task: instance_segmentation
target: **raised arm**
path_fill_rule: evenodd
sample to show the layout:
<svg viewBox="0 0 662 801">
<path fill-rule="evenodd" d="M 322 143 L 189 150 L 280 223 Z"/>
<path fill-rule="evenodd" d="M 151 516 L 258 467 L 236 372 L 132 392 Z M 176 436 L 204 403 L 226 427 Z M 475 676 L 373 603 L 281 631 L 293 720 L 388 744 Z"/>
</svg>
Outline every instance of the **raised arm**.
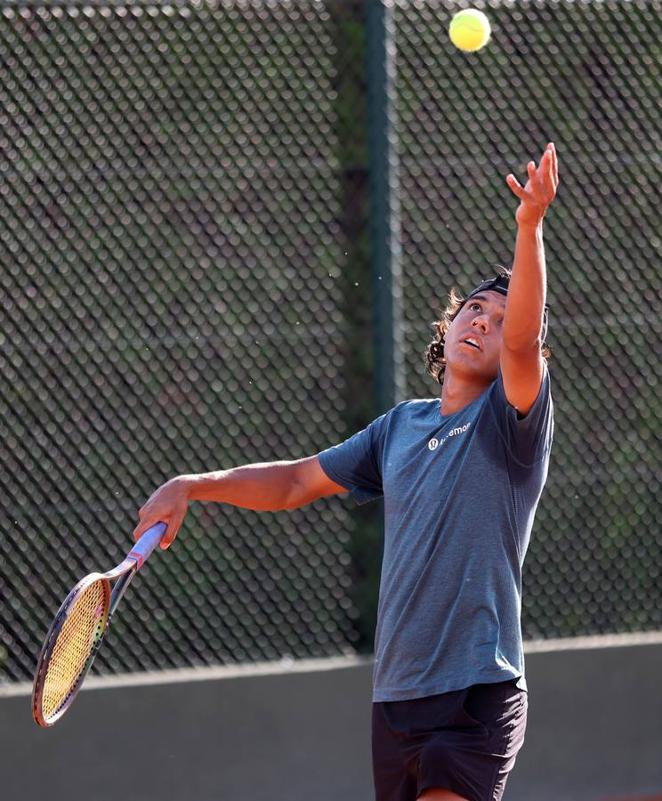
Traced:
<svg viewBox="0 0 662 801">
<path fill-rule="evenodd" d="M 139 511 L 140 521 L 133 534 L 136 540 L 154 523 L 161 521 L 168 523 L 167 533 L 161 543 L 161 548 L 167 548 L 175 538 L 187 513 L 189 501 L 213 501 L 258 511 L 275 511 L 297 508 L 325 496 L 348 492 L 345 488 L 332 481 L 323 470 L 316 455 L 299 460 L 251 464 L 226 470 L 202 474 L 183 475 L 172 479 L 156 490 Z"/>
<path fill-rule="evenodd" d="M 522 414 L 527 414 L 538 394 L 543 374 L 543 359 L 541 349 L 541 339 L 546 291 L 546 272 L 543 239 L 543 218 L 556 193 L 558 182 L 558 163 L 554 145 L 550 143 L 546 148 L 538 166 L 532 161 L 527 165 L 528 179 L 524 188 L 511 173 L 506 177 L 507 184 L 520 201 L 516 214 L 517 233 L 512 274 L 510 281 L 503 325 L 503 341 L 500 364 L 507 400 Z"/>
</svg>

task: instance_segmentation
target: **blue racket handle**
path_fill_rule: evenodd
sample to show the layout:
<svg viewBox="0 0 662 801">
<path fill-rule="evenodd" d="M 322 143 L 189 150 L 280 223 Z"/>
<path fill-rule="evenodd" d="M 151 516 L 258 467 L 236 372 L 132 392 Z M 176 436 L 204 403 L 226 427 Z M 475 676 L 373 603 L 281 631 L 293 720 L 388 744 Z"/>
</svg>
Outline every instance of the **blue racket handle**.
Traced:
<svg viewBox="0 0 662 801">
<path fill-rule="evenodd" d="M 162 539 L 167 529 L 167 523 L 159 522 L 145 531 L 127 556 L 134 558 L 137 562 L 137 568 L 139 570 Z"/>
</svg>

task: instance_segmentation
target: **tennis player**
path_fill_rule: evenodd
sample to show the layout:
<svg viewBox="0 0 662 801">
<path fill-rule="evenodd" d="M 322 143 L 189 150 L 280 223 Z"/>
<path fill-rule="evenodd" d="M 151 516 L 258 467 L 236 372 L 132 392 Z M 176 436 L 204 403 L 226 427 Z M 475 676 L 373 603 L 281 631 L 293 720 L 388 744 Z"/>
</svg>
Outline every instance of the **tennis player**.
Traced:
<svg viewBox="0 0 662 801">
<path fill-rule="evenodd" d="M 343 443 L 303 460 L 255 464 L 206 474 L 178 476 L 159 488 L 142 507 L 135 538 L 160 519 L 169 523 L 164 548 L 174 540 L 191 501 L 216 501 L 259 511 L 297 508 L 321 497 L 350 491 L 358 502 L 384 496 L 385 536 L 375 648 L 373 710 L 373 767 L 377 801 L 499 801 L 524 737 L 528 707 L 521 632 L 521 571 L 537 505 L 546 478 L 553 433 L 553 411 L 544 348 L 546 278 L 542 221 L 558 187 L 558 168 L 554 144 L 548 144 L 538 165 L 530 161 L 524 188 L 512 174 L 505 180 L 520 203 L 516 213 L 517 233 L 512 271 L 482 282 L 463 299 L 454 294 L 427 350 L 428 369 L 441 385 L 441 398 L 403 402 Z"/>
</svg>

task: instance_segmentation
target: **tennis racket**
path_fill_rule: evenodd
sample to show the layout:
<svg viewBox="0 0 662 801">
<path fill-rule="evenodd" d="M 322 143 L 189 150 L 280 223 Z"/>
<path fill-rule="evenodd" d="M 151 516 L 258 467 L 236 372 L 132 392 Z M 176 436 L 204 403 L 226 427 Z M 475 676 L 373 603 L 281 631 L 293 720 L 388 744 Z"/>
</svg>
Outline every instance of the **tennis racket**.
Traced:
<svg viewBox="0 0 662 801">
<path fill-rule="evenodd" d="M 49 630 L 40 654 L 35 674 L 32 699 L 33 718 L 42 727 L 52 726 L 68 710 L 81 687 L 103 640 L 114 612 L 132 579 L 161 540 L 167 528 L 165 523 L 159 522 L 146 531 L 121 563 L 106 573 L 92 573 L 81 579 L 65 598 Z M 111 592 L 111 582 L 117 580 Z"/>
</svg>

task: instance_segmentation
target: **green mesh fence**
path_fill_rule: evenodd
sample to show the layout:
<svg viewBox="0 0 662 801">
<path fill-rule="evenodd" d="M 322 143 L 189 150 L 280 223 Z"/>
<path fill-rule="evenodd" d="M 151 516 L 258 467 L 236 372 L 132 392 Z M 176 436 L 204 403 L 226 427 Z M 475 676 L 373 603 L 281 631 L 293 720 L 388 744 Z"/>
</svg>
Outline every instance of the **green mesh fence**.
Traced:
<svg viewBox="0 0 662 801">
<path fill-rule="evenodd" d="M 2 564 L 4 669 L 11 678 L 30 676 L 47 625 L 68 587 L 86 571 L 110 568 L 125 552 L 138 507 L 169 476 L 256 461 L 307 456 L 344 436 L 343 321 L 338 275 L 343 255 L 339 225 L 341 187 L 336 166 L 331 17 L 321 3 L 233 5 L 215 11 L 189 8 L 7 9 L 0 18 L 2 163 L 0 218 L 2 308 L 0 413 L 2 417 Z M 347 511 L 339 500 L 289 514 L 261 515 L 209 506 L 195 510 L 176 546 L 165 556 L 155 556 L 114 624 L 114 643 L 98 657 L 103 671 L 345 653 L 355 638 L 349 590 Z"/>
<path fill-rule="evenodd" d="M 0 290 L 3 296 L 0 335 L 0 526 L 0 674 L 6 681 L 30 677 L 45 629 L 65 592 L 84 572 L 120 561 L 138 507 L 155 487 L 170 476 L 253 461 L 306 456 L 340 439 L 370 417 L 370 330 L 363 7 L 347 2 L 226 3 L 218 5 L 0 6 Z M 486 7 L 495 31 L 490 46 L 471 57 L 451 49 L 445 30 L 456 5 L 402 2 L 396 7 L 399 136 L 408 390 L 411 396 L 428 396 L 437 390 L 423 375 L 422 356 L 433 321 L 451 284 L 465 290 L 513 252 L 515 202 L 502 179 L 554 140 L 562 162 L 562 189 L 547 226 L 556 435 L 553 459 L 526 566 L 524 623 L 526 637 L 655 629 L 662 625 L 659 495 L 659 223 L 660 6 L 652 3 L 525 3 Z M 171 552 L 155 556 L 124 604 L 97 668 L 103 672 L 338 654 L 369 646 L 379 553 L 373 520 L 350 516 L 350 505 L 334 498 L 291 513 L 268 515 L 197 504 Z"/>
</svg>

